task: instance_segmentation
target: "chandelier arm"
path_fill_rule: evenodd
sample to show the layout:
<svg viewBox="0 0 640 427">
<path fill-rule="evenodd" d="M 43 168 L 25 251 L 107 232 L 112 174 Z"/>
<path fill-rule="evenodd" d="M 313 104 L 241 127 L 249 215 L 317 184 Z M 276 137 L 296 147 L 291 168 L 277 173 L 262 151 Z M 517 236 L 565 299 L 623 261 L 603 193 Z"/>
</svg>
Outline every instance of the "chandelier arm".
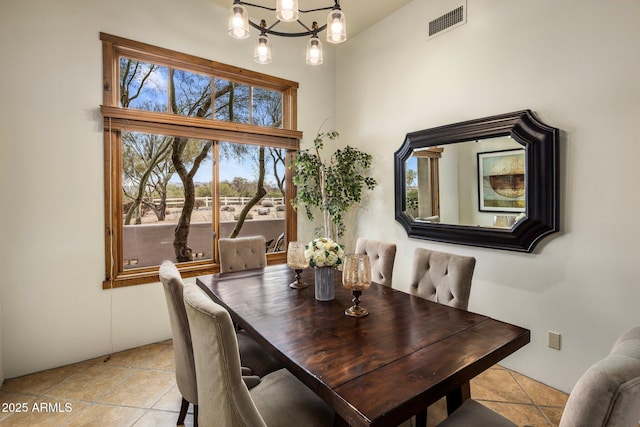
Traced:
<svg viewBox="0 0 640 427">
<path fill-rule="evenodd" d="M 299 9 L 300 14 L 301 13 L 306 13 L 320 11 L 334 9 L 340 9 L 340 1 L 338 0 L 334 0 L 334 6 L 329 6 L 320 8 L 305 10 Z"/>
<path fill-rule="evenodd" d="M 273 30 L 272 29 L 282 21 L 278 20 L 276 20 L 272 25 L 267 28 L 265 28 L 265 32 L 269 32 Z"/>
<path fill-rule="evenodd" d="M 258 24 L 254 23 L 253 21 L 249 19 L 248 22 L 251 26 L 260 31 L 264 31 L 267 30 L 263 28 Z"/>
<path fill-rule="evenodd" d="M 251 3 L 240 1 L 236 3 L 238 3 L 241 5 L 245 6 L 249 6 L 259 8 L 265 9 L 271 11 L 276 11 L 276 9 L 274 8 L 269 7 L 261 5 Z"/>
<path fill-rule="evenodd" d="M 254 23 L 253 21 L 249 20 L 249 24 L 254 28 L 264 33 L 273 35 L 277 36 L 288 37 L 299 37 L 308 36 L 313 34 L 317 32 L 320 32 L 326 29 L 327 25 L 326 24 L 320 27 L 316 30 L 310 30 L 303 32 L 298 32 L 288 33 L 276 31 L 272 29 L 272 28 L 281 21 L 278 21 L 268 28 L 263 28 L 258 24 Z M 309 29 L 299 21 L 303 27 Z"/>
<path fill-rule="evenodd" d="M 334 6 L 327 6 L 329 7 L 324 7 L 320 8 L 305 10 L 299 9 L 299 12 L 302 13 L 307 13 L 321 11 L 334 9 L 336 7 Z"/>
<path fill-rule="evenodd" d="M 313 30 L 307 27 L 302 21 L 298 19 L 298 20 L 295 21 L 298 23 L 309 32 L 313 33 Z"/>
</svg>

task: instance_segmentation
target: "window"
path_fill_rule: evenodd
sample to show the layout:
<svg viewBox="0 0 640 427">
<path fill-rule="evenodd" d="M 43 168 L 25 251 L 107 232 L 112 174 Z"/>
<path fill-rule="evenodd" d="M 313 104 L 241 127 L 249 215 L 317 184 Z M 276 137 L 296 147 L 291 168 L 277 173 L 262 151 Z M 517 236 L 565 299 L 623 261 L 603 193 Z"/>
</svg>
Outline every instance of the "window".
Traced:
<svg viewBox="0 0 640 427">
<path fill-rule="evenodd" d="M 166 258 L 176 262 L 184 276 L 218 272 L 217 238 L 260 234 L 265 237 L 268 263 L 286 262 L 287 241 L 296 239 L 296 214 L 287 202 L 295 196 L 288 165 L 298 148 L 301 133 L 296 130 L 295 115 L 297 83 L 229 66 L 102 33 L 104 80 L 103 102 L 105 161 L 105 229 L 106 277 L 103 287 L 108 288 L 158 281 L 158 265 Z"/>
</svg>

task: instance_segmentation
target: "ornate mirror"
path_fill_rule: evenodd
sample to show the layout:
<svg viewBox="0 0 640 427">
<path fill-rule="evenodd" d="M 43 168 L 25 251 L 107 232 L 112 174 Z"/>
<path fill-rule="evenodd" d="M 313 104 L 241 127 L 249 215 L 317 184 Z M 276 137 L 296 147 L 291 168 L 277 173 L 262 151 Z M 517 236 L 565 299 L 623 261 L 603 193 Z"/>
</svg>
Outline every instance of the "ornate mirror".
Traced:
<svg viewBox="0 0 640 427">
<path fill-rule="evenodd" d="M 546 125 L 535 118 L 530 110 L 526 110 L 408 133 L 401 147 L 395 154 L 395 217 L 411 237 L 444 242 L 518 251 L 530 252 L 543 237 L 558 230 L 558 129 Z"/>
</svg>

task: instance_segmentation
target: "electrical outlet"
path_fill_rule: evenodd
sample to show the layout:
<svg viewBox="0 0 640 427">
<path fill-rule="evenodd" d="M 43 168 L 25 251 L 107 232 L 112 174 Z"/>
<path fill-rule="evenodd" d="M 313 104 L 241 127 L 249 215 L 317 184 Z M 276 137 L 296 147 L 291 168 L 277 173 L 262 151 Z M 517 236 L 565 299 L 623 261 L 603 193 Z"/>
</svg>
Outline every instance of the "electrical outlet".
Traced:
<svg viewBox="0 0 640 427">
<path fill-rule="evenodd" d="M 561 336 L 560 333 L 549 331 L 548 334 L 548 347 L 558 350 L 560 350 L 560 340 Z"/>
</svg>

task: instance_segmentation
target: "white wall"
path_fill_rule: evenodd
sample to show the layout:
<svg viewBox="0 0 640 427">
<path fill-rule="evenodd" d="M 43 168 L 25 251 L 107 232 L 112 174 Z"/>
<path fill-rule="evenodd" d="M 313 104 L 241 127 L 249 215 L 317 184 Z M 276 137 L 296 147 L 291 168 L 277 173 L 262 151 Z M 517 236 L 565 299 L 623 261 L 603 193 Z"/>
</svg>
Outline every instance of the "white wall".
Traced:
<svg viewBox="0 0 640 427">
<path fill-rule="evenodd" d="M 349 243 L 358 235 L 399 243 L 393 285 L 401 288 L 408 282 L 414 248 L 425 247 L 477 257 L 477 264 L 469 309 L 531 329 L 531 343 L 503 362 L 506 366 L 568 392 L 585 369 L 608 352 L 615 338 L 628 328 L 640 323 L 638 304 L 640 297 L 639 229 L 636 225 L 639 208 L 640 115 L 640 2 L 633 0 L 606 2 L 598 0 L 541 1 L 513 0 L 468 0 L 468 23 L 427 42 L 427 22 L 436 17 L 432 10 L 442 11 L 445 0 L 415 1 L 339 48 L 337 55 L 337 127 L 346 139 L 373 154 L 375 175 L 381 185 L 373 192 Z M 400 147 L 407 132 L 528 108 L 533 110 L 542 121 L 561 129 L 561 232 L 543 241 L 532 255 L 410 239 L 393 217 L 393 152 Z M 562 333 L 562 351 L 547 348 L 548 330 Z"/>
<path fill-rule="evenodd" d="M 258 71 L 299 82 L 298 127 L 310 141 L 325 118 L 329 118 L 328 129 L 333 127 L 335 74 L 335 53 L 325 45 L 325 64 L 317 69 L 304 64 L 305 39 L 273 39 L 273 64 L 261 67 L 252 60 L 254 37 L 243 41 L 233 40 L 226 35 L 228 10 L 205 0 L 32 0 L 25 2 L 13 0 L 0 3 L 0 55 L 3 59 L 0 75 L 0 125 L 1 157 L 0 184 L 2 188 L 0 234 L 2 241 L 0 300 L 0 323 L 4 338 L 1 346 L 0 361 L 8 378 L 85 359 L 136 346 L 169 338 L 170 332 L 163 293 L 159 283 L 124 288 L 111 291 L 101 289 L 104 277 L 103 164 L 101 119 L 98 108 L 102 101 L 102 59 L 99 31 Z"/>
</svg>

